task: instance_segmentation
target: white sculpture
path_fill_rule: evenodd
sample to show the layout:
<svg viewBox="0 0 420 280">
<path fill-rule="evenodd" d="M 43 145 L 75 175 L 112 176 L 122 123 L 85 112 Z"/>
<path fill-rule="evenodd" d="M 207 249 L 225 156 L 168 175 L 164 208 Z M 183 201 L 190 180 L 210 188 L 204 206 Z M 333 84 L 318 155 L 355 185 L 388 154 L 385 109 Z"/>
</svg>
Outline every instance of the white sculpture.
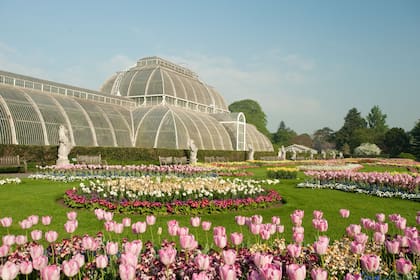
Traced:
<svg viewBox="0 0 420 280">
<path fill-rule="evenodd" d="M 332 159 L 336 159 L 336 152 L 334 150 L 330 153 L 332 153 Z"/>
<path fill-rule="evenodd" d="M 190 151 L 190 155 L 189 160 L 190 164 L 196 164 L 197 162 L 197 155 L 198 149 L 194 142 L 194 140 L 190 139 L 188 141 L 188 147 Z"/>
<path fill-rule="evenodd" d="M 286 151 L 283 145 L 281 146 L 282 156 L 281 160 L 286 160 Z"/>
<path fill-rule="evenodd" d="M 344 157 L 342 152 L 339 152 L 339 157 L 338 155 L 339 159 L 343 159 Z"/>
<path fill-rule="evenodd" d="M 248 147 L 247 160 L 254 160 L 254 149 L 252 145 L 248 145 Z"/>
<path fill-rule="evenodd" d="M 73 146 L 68 137 L 68 131 L 64 125 L 60 125 L 59 128 L 59 139 L 58 158 L 55 165 L 59 166 L 64 165 L 68 165 L 69 163 L 68 156 Z"/>
<path fill-rule="evenodd" d="M 326 158 L 326 153 L 323 149 L 321 152 L 322 158 L 323 159 L 325 160 Z"/>
<path fill-rule="evenodd" d="M 277 156 L 278 160 L 281 160 L 282 158 L 282 152 L 280 147 L 278 150 L 278 152 Z"/>
<path fill-rule="evenodd" d="M 291 160 L 294 160 L 295 161 L 297 157 L 297 154 L 295 149 L 293 147 L 291 152 L 292 152 Z"/>
<path fill-rule="evenodd" d="M 314 158 L 314 152 L 312 151 L 310 151 L 310 160 L 313 160 Z"/>
</svg>

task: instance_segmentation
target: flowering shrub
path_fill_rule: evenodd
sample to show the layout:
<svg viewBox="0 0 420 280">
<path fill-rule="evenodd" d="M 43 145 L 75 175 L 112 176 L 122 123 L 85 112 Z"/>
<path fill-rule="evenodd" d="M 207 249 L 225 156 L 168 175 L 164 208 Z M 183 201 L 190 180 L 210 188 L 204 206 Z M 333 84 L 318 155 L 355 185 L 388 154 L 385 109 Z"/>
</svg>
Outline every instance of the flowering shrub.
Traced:
<svg viewBox="0 0 420 280">
<path fill-rule="evenodd" d="M 296 179 L 297 177 L 297 175 L 298 169 L 294 168 L 282 167 L 278 167 L 276 168 L 267 168 L 267 176 L 268 178 L 281 179 Z"/>
<path fill-rule="evenodd" d="M 419 193 L 420 180 L 420 176 L 412 176 L 408 174 L 398 173 L 393 174 L 385 172 L 362 172 L 340 171 L 306 171 L 305 175 L 312 178 L 312 182 L 320 185 L 334 183 L 338 183 L 346 185 L 354 185 L 363 189 L 369 189 L 392 192 L 399 191 L 409 193 Z"/>
<path fill-rule="evenodd" d="M 247 180 L 243 181 L 238 179 L 226 180 L 215 178 L 190 178 L 168 177 L 152 177 L 146 176 L 139 178 L 124 178 L 116 180 L 97 181 L 91 181 L 86 185 L 82 183 L 77 187 L 67 191 L 65 195 L 65 202 L 72 207 L 85 207 L 90 208 L 101 207 L 116 211 L 161 214 L 187 214 L 205 212 L 209 213 L 230 210 L 235 210 L 248 208 L 267 207 L 272 204 L 277 203 L 281 200 L 281 196 L 275 191 L 266 191 L 261 184 L 274 184 L 279 182 L 275 180 L 263 181 Z"/>
<path fill-rule="evenodd" d="M 0 176 L 0 187 L 1 185 L 10 184 L 19 184 L 21 183 L 21 179 L 17 178 L 1 178 Z"/>
<path fill-rule="evenodd" d="M 364 143 L 354 149 L 354 154 L 360 156 L 367 156 L 378 155 L 381 153 L 381 149 L 375 144 L 369 143 Z"/>
<path fill-rule="evenodd" d="M 313 239 L 305 236 L 302 224 L 305 214 L 303 210 L 295 210 L 290 216 L 293 226 L 293 239 L 288 242 L 282 237 L 285 229 L 279 217 L 275 216 L 265 223 L 260 215 L 254 215 L 250 217 L 236 216 L 234 221 L 241 227 L 241 232 L 231 232 L 225 227 L 214 225 L 207 221 L 201 221 L 201 217 L 192 217 L 190 222 L 197 235 L 210 233 L 212 237 L 211 245 L 206 237 L 206 245 L 199 243 L 187 227 L 183 227 L 175 220 L 168 221 L 166 229 L 157 228 L 158 241 L 141 240 L 141 234 L 147 231 L 153 233 L 156 216 L 147 216 L 145 221 L 132 222 L 130 218 L 123 218 L 121 224 L 113 219 L 113 214 L 96 208 L 95 213 L 98 220 L 103 221 L 105 232 L 117 234 L 116 241 L 111 235 L 99 233 L 95 236 L 72 236 L 68 239 L 59 239 L 56 231 L 49 229 L 44 233 L 37 228 L 39 217 L 32 215 L 20 223 L 26 222 L 22 232 L 32 230 L 29 237 L 21 233 L 3 235 L 0 250 L 0 278 L 5 279 L 25 278 L 30 279 L 119 279 L 123 280 L 144 279 L 249 279 L 253 280 L 266 279 L 272 280 L 289 279 L 419 279 L 420 267 L 420 241 L 417 228 L 406 226 L 407 219 L 397 214 L 392 214 L 387 217 L 381 213 L 376 214 L 375 219 L 365 218 L 360 219 L 360 224 L 349 224 L 345 230 L 346 234 L 342 239 L 332 241 L 325 235 L 321 235 L 329 228 L 321 210 L 314 210 L 312 224 L 320 234 Z M 67 232 L 71 234 L 78 225 L 76 212 L 69 212 L 67 216 L 68 220 L 65 225 Z M 256 237 L 256 243 L 245 242 L 242 230 L 246 230 Z M 10 228 L 13 222 L 11 217 L 0 218 L 0 226 Z M 43 225 L 48 225 L 53 217 L 46 216 L 41 218 Z M 345 216 L 341 208 L 339 212 L 345 219 L 349 214 L 348 209 Z M 127 236 L 120 242 L 120 234 Z M 420 212 L 415 219 L 420 223 Z M 163 231 L 168 238 L 163 238 Z M 74 227 L 66 227 L 69 223 Z M 391 230 L 397 233 L 391 235 Z"/>
</svg>

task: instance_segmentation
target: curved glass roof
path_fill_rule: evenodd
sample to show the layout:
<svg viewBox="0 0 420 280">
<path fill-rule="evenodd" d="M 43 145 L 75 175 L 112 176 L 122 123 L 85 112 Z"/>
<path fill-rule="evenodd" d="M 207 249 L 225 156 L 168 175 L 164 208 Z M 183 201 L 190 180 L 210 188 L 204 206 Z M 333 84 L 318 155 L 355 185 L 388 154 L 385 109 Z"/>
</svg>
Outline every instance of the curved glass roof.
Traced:
<svg viewBox="0 0 420 280">
<path fill-rule="evenodd" d="M 189 107 L 185 104 L 189 102 L 196 104 L 194 106 L 203 106 L 210 107 L 202 112 L 227 112 L 228 110 L 226 103 L 222 96 L 213 88 L 200 81 L 195 73 L 188 69 L 180 66 L 158 57 L 148 57 L 139 60 L 136 65 L 125 71 L 117 73 L 107 80 L 101 88 L 101 91 L 112 95 L 125 96 L 137 100 L 139 104 L 143 104 L 145 96 L 164 96 L 178 101 L 170 103 L 183 107 Z"/>
</svg>

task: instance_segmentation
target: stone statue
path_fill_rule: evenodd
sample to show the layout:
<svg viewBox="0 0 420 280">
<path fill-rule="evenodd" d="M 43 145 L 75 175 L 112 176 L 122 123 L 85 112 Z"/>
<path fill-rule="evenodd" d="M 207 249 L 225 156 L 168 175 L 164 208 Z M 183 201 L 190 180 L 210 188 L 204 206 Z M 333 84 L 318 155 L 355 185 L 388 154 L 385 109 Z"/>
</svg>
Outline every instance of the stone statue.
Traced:
<svg viewBox="0 0 420 280">
<path fill-rule="evenodd" d="M 291 151 L 292 153 L 291 160 L 295 161 L 297 157 L 297 154 L 295 149 L 293 147 Z"/>
<path fill-rule="evenodd" d="M 334 150 L 330 153 L 332 154 L 332 159 L 336 159 L 336 152 Z"/>
<path fill-rule="evenodd" d="M 190 139 L 188 141 L 188 147 L 190 151 L 190 155 L 189 160 L 190 164 L 196 164 L 197 162 L 197 155 L 198 149 L 194 142 L 194 140 Z"/>
<path fill-rule="evenodd" d="M 339 159 L 343 159 L 344 157 L 342 152 L 339 152 L 339 157 L 338 155 Z"/>
<path fill-rule="evenodd" d="M 281 146 L 282 156 L 281 160 L 286 160 L 286 151 L 283 145 Z"/>
<path fill-rule="evenodd" d="M 326 158 L 326 153 L 323 149 L 321 152 L 322 158 L 323 159 L 325 160 Z"/>
<path fill-rule="evenodd" d="M 58 166 L 65 165 L 69 164 L 68 156 L 73 146 L 68 137 L 68 131 L 64 125 L 60 125 L 59 128 L 59 139 L 58 158 L 55 164 Z"/>
<path fill-rule="evenodd" d="M 313 160 L 314 158 L 314 153 L 311 149 L 310 154 L 310 160 Z"/>
<path fill-rule="evenodd" d="M 254 149 L 252 145 L 248 145 L 248 147 L 247 160 L 254 160 Z"/>
<path fill-rule="evenodd" d="M 280 147 L 278 150 L 278 152 L 277 156 L 278 160 L 281 160 L 282 158 L 282 152 Z"/>
</svg>

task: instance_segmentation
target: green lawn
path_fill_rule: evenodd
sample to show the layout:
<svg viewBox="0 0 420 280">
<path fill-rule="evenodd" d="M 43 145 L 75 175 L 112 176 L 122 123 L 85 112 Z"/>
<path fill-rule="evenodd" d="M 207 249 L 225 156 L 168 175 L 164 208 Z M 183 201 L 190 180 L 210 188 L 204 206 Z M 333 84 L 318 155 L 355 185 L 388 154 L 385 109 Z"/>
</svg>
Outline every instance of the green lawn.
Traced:
<svg viewBox="0 0 420 280">
<path fill-rule="evenodd" d="M 396 199 L 372 197 L 367 195 L 347 193 L 333 190 L 296 188 L 296 183 L 303 181 L 304 174 L 300 172 L 297 180 L 281 180 L 281 183 L 273 187 L 283 196 L 285 203 L 279 207 L 239 212 L 233 212 L 202 216 L 202 220 L 212 221 L 213 226 L 223 225 L 227 228 L 228 233 L 242 230 L 235 224 L 234 217 L 240 215 L 250 216 L 256 214 L 263 215 L 265 223 L 271 220 L 272 215 L 279 216 L 285 227 L 285 237 L 290 243 L 292 227 L 290 220 L 290 214 L 296 209 L 303 209 L 305 213 L 304 223 L 305 231 L 305 243 L 313 243 L 315 233 L 312 228 L 312 210 L 322 210 L 329 224 L 329 228 L 326 234 L 332 239 L 340 238 L 344 234 L 346 226 L 352 223 L 359 223 L 362 217 L 374 219 L 375 213 L 382 212 L 386 214 L 398 213 L 407 218 L 407 224 L 414 227 L 416 212 L 420 210 L 420 203 Z M 67 219 L 66 213 L 71 210 L 60 202 L 64 192 L 79 183 L 56 183 L 48 181 L 35 181 L 28 179 L 24 179 L 22 184 L 0 186 L 0 218 L 8 216 L 13 217 L 13 225 L 10 229 L 10 233 L 17 234 L 25 234 L 17 222 L 31 215 L 49 215 L 53 217 L 52 223 L 49 227 L 38 224 L 32 229 L 51 230 L 59 231 L 59 238 L 66 238 L 70 235 L 65 233 L 63 226 Z M 96 220 L 92 211 L 77 208 L 79 226 L 75 234 L 82 235 L 86 233 L 92 235 L 100 231 L 104 232 L 103 223 Z M 184 226 L 189 226 L 189 216 L 159 216 L 153 230 L 156 231 L 159 226 L 163 228 L 163 237 L 166 236 L 166 221 L 176 219 Z M 125 216 L 131 217 L 133 222 L 146 220 L 144 216 L 134 215 L 125 215 L 117 214 L 114 219 L 119 222 Z M 265 178 L 266 171 L 264 167 L 248 170 L 254 173 L 254 178 Z M 339 208 L 349 208 L 351 212 L 349 219 L 344 219 L 339 216 Z M 205 237 L 203 230 L 196 231 L 190 227 L 191 232 L 197 235 L 199 241 L 204 243 Z M 133 239 L 130 229 L 126 229 L 123 235 Z M 141 239 L 151 239 L 149 229 Z M 6 228 L 0 228 L 0 235 L 7 234 Z M 249 234 L 245 237 L 246 241 L 251 238 Z M 156 241 L 156 232 L 153 237 Z M 394 227 L 390 225 L 391 232 Z M 244 233 L 248 231 L 243 227 Z"/>
</svg>

